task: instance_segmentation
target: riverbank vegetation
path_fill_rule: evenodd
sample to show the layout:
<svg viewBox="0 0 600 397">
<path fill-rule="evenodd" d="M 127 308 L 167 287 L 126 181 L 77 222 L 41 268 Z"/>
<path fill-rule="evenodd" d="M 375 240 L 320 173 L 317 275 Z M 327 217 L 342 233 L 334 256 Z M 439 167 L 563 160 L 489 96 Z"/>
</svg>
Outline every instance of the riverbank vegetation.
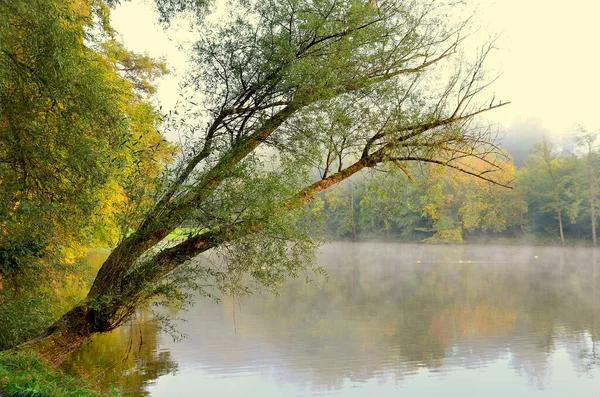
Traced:
<svg viewBox="0 0 600 397">
<path fill-rule="evenodd" d="M 127 226 L 127 217 L 147 204 L 153 181 L 171 159 L 174 146 L 166 142 L 158 131 L 159 114 L 146 100 L 153 90 L 148 80 L 167 71 L 164 63 L 127 51 L 113 39 L 108 20 L 108 8 L 99 2 L 37 1 L 33 2 L 0 2 L 0 220 L 0 349 L 5 349 L 35 336 L 59 315 L 81 299 L 98 269 L 91 269 L 83 262 L 89 247 L 110 247 L 116 243 Z M 128 79 L 122 78 L 122 68 L 127 68 Z"/>
<path fill-rule="evenodd" d="M 110 393 L 94 390 L 94 384 L 81 379 L 77 379 L 62 373 L 41 360 L 40 356 L 33 354 L 5 353 L 0 353 L 0 396 L 8 397 L 106 397 L 111 395 L 116 396 L 118 392 Z"/>
<path fill-rule="evenodd" d="M 513 190 L 509 190 L 439 165 L 421 165 L 403 168 L 392 167 L 340 185 L 319 197 L 317 206 L 319 215 L 325 220 L 325 232 L 333 239 L 382 239 L 410 242 L 461 243 L 497 242 L 560 245 L 568 244 L 595 245 L 595 223 L 598 200 L 597 192 L 599 161 L 598 152 L 589 149 L 588 143 L 596 140 L 598 134 L 580 130 L 573 132 L 572 138 L 553 141 L 545 138 L 532 147 L 523 165 L 518 167 L 508 160 L 502 167 L 502 178 L 515 181 Z"/>
</svg>

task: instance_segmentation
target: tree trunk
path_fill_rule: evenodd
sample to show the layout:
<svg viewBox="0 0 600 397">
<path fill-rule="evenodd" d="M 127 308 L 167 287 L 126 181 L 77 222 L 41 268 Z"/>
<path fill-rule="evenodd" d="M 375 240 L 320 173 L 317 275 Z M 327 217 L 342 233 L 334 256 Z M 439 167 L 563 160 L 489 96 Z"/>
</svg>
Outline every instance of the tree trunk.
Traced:
<svg viewBox="0 0 600 397">
<path fill-rule="evenodd" d="M 561 245 L 565 245 L 565 240 L 564 236 L 562 218 L 562 214 L 560 209 L 558 209 L 558 214 L 559 228 L 561 243 Z"/>
<path fill-rule="evenodd" d="M 589 187 L 590 203 L 590 212 L 592 231 L 593 246 L 597 247 L 596 223 L 595 204 L 596 199 L 595 186 L 595 176 L 593 172 L 592 159 L 592 152 L 591 146 L 588 155 L 588 173 L 589 181 L 590 189 Z"/>
<path fill-rule="evenodd" d="M 596 218 L 594 205 L 592 203 L 591 210 L 591 214 L 592 232 L 593 246 L 596 247 L 597 247 L 597 243 L 596 226 Z"/>
<path fill-rule="evenodd" d="M 94 285 L 87 298 L 66 313 L 39 336 L 16 347 L 15 350 L 37 353 L 43 360 L 55 367 L 60 366 L 78 347 L 91 338 L 92 334 L 107 332 L 116 328 L 134 312 L 137 306 L 148 298 L 144 293 L 145 283 L 155 282 L 181 264 L 205 251 L 217 246 L 224 239 L 216 237 L 215 233 L 206 233 L 188 239 L 183 242 L 159 252 L 150 260 L 139 266 L 139 271 L 124 275 L 122 271 L 104 273 L 105 277 L 101 279 L 97 276 Z M 127 256 L 122 250 L 119 258 L 125 262 L 134 262 L 138 254 L 135 250 Z M 107 259 L 102 268 L 106 269 L 107 264 L 114 264 Z"/>
<path fill-rule="evenodd" d="M 350 205 L 351 203 L 351 215 L 352 229 L 353 239 L 356 240 L 357 238 L 357 233 L 355 221 L 355 217 L 354 198 L 354 187 L 351 183 L 350 185 L 351 199 Z"/>
<path fill-rule="evenodd" d="M 41 335 L 29 341 L 18 346 L 15 350 L 25 352 L 32 352 L 36 353 L 45 361 L 54 367 L 60 366 L 70 355 L 96 332 L 93 328 L 90 319 L 90 309 L 84 305 L 79 305 L 67 312 Z"/>
<path fill-rule="evenodd" d="M 593 246 L 597 247 L 596 223 L 596 218 L 594 200 L 595 200 L 594 196 L 591 192 L 590 194 L 590 198 L 591 202 L 590 211 L 592 228 L 592 232 Z"/>
</svg>

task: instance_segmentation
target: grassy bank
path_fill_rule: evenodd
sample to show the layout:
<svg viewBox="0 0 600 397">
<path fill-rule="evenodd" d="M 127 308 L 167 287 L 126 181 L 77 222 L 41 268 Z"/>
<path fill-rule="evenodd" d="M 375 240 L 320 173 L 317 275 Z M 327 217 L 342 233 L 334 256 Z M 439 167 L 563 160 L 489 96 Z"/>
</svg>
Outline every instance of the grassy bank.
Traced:
<svg viewBox="0 0 600 397">
<path fill-rule="evenodd" d="M 36 355 L 10 352 L 2 352 L 0 356 L 0 397 L 106 397 L 107 395 L 95 389 L 93 385 L 85 380 L 70 377 L 44 363 Z M 118 396 L 116 389 L 111 395 Z"/>
</svg>

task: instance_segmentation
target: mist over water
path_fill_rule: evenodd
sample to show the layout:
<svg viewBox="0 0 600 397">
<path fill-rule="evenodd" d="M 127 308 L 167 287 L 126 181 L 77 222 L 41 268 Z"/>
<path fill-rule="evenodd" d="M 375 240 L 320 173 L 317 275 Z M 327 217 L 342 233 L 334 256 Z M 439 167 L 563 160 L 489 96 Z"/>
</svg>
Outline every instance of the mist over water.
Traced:
<svg viewBox="0 0 600 397">
<path fill-rule="evenodd" d="M 180 315 L 187 320 L 178 327 L 188 338 L 175 343 L 147 318 L 97 338 L 66 365 L 67 371 L 91 374 L 107 384 L 116 384 L 131 396 L 259 395 L 263 396 L 356 395 L 387 395 L 528 396 L 593 396 L 600 388 L 600 351 L 599 266 L 595 249 L 506 246 L 440 245 L 436 246 L 387 243 L 338 243 L 324 246 L 318 260 L 330 277 L 306 284 L 303 278 L 289 281 L 280 296 L 261 294 L 239 298 L 225 297 L 219 305 L 202 298 L 187 312 Z M 94 368 L 112 367 L 100 376 Z"/>
</svg>

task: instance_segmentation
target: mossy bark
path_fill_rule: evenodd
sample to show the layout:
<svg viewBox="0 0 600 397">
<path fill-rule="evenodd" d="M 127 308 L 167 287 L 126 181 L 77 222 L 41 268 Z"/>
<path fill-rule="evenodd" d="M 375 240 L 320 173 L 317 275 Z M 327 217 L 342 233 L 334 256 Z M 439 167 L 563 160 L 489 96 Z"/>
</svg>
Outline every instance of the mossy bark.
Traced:
<svg viewBox="0 0 600 397">
<path fill-rule="evenodd" d="M 84 301 L 66 313 L 61 317 L 52 325 L 45 330 L 41 335 L 16 347 L 15 350 L 25 352 L 33 352 L 40 356 L 45 362 L 54 367 L 58 367 L 73 353 L 84 343 L 90 339 L 93 334 L 108 331 L 114 327 L 103 326 L 98 324 L 95 317 L 96 311 L 89 306 Z"/>
<path fill-rule="evenodd" d="M 23 351 L 33 352 L 37 354 L 45 361 L 53 367 L 58 367 L 79 347 L 90 338 L 94 332 L 90 322 L 89 316 L 90 310 L 85 306 L 81 305 L 75 307 L 65 314 L 42 334 L 35 338 L 16 347 L 16 350 Z"/>
</svg>

